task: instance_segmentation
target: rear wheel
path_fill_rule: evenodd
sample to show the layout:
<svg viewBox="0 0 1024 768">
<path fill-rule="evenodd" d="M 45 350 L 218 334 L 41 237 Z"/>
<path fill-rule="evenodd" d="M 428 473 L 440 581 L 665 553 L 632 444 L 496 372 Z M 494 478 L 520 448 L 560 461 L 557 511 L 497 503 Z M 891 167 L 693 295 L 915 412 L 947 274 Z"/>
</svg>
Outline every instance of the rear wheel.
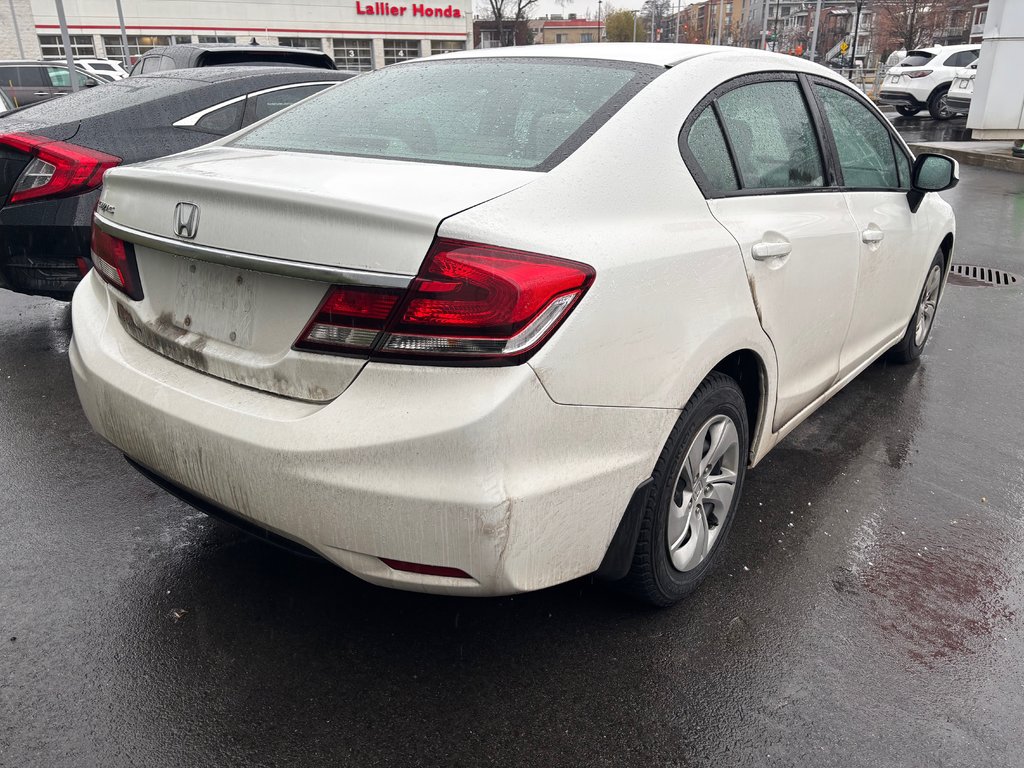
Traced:
<svg viewBox="0 0 1024 768">
<path fill-rule="evenodd" d="M 656 465 L 631 569 L 622 585 L 639 599 L 659 607 L 671 605 L 693 592 L 712 568 L 731 528 L 745 475 L 749 442 L 747 418 L 743 395 L 737 383 L 730 377 L 717 372 L 711 374 L 700 386 L 682 412 Z"/>
<path fill-rule="evenodd" d="M 922 109 L 918 107 L 896 106 L 896 111 L 901 115 L 909 117 L 918 114 Z"/>
<path fill-rule="evenodd" d="M 941 293 L 944 264 L 943 254 L 938 252 L 930 267 L 919 297 L 918 305 L 902 339 L 891 351 L 889 357 L 895 362 L 908 363 L 919 358 L 929 338 Z"/>
<path fill-rule="evenodd" d="M 955 112 L 950 109 L 947 102 L 948 98 L 948 86 L 935 92 L 929 100 L 928 105 L 928 110 L 931 117 L 937 120 L 948 120 L 954 116 Z"/>
</svg>

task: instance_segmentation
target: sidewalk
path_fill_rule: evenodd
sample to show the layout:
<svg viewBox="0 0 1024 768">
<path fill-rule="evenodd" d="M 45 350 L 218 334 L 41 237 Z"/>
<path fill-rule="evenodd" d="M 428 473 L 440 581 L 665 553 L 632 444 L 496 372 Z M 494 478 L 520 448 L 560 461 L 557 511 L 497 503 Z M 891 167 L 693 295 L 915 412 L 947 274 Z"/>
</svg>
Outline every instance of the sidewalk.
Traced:
<svg viewBox="0 0 1024 768">
<path fill-rule="evenodd" d="M 908 144 L 913 153 L 933 152 L 947 155 L 957 160 L 962 164 L 1020 173 L 1024 173 L 1024 158 L 1017 158 L 1012 155 L 1012 141 L 954 141 L 952 142 L 912 142 Z"/>
</svg>

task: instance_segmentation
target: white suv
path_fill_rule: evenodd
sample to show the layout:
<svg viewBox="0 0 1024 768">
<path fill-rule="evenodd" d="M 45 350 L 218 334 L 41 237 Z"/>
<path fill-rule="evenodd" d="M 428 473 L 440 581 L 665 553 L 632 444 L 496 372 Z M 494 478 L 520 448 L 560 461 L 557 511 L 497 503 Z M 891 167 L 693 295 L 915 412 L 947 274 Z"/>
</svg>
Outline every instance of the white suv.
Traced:
<svg viewBox="0 0 1024 768">
<path fill-rule="evenodd" d="M 925 108 L 935 120 L 946 120 L 958 113 L 947 104 L 947 94 L 958 69 L 968 66 L 978 58 L 981 45 L 961 45 L 957 46 L 924 48 L 910 51 L 902 61 L 887 72 L 883 86 L 877 98 L 878 103 L 894 105 L 901 115 L 913 116 Z"/>
</svg>

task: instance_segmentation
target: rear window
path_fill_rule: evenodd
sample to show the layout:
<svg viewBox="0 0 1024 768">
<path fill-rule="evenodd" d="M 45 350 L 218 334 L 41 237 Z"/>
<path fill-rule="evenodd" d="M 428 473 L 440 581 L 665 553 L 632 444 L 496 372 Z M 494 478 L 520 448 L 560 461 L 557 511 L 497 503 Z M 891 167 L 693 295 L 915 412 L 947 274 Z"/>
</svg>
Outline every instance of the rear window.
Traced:
<svg viewBox="0 0 1024 768">
<path fill-rule="evenodd" d="M 404 64 L 362 75 L 301 103 L 235 139 L 232 145 L 247 148 L 332 154 L 511 169 L 548 170 L 570 154 L 664 68 L 618 62 L 537 58 L 463 59 Z"/>
<path fill-rule="evenodd" d="M 921 51 L 913 51 L 908 54 L 906 58 L 901 61 L 898 66 L 903 67 L 912 67 L 921 66 L 928 63 L 934 56 L 934 54 Z"/>
</svg>

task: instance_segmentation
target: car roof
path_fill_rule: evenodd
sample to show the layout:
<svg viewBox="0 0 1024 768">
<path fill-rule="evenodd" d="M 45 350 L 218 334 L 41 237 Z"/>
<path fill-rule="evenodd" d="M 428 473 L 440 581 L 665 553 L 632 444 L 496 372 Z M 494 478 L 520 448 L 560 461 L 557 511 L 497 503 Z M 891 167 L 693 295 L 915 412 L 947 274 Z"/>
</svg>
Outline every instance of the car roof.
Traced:
<svg viewBox="0 0 1024 768">
<path fill-rule="evenodd" d="M 168 52 L 185 51 L 215 51 L 219 52 L 232 51 L 258 52 L 263 51 L 285 51 L 289 52 L 298 51 L 313 51 L 317 53 L 325 53 L 318 49 L 293 48 L 289 46 L 237 43 L 182 43 L 173 45 L 154 47 L 141 55 L 154 54 L 168 55 Z"/>
<path fill-rule="evenodd" d="M 979 42 L 974 44 L 964 44 L 944 46 L 935 46 L 915 48 L 907 52 L 908 56 L 918 53 L 927 53 L 935 56 L 941 53 L 950 52 L 958 52 L 962 50 L 979 49 L 981 45 Z"/>
<path fill-rule="evenodd" d="M 717 46 L 693 44 L 651 43 L 581 43 L 577 44 L 542 45 L 481 49 L 452 52 L 429 60 L 446 60 L 472 58 L 518 57 L 615 61 L 659 66 L 669 68 L 704 56 L 733 56 L 740 54 L 756 68 L 796 70 L 810 72 L 834 79 L 836 75 L 831 70 L 802 58 L 772 52 L 728 46 Z M 418 60 L 412 60 L 395 66 L 406 66 Z"/>
</svg>

